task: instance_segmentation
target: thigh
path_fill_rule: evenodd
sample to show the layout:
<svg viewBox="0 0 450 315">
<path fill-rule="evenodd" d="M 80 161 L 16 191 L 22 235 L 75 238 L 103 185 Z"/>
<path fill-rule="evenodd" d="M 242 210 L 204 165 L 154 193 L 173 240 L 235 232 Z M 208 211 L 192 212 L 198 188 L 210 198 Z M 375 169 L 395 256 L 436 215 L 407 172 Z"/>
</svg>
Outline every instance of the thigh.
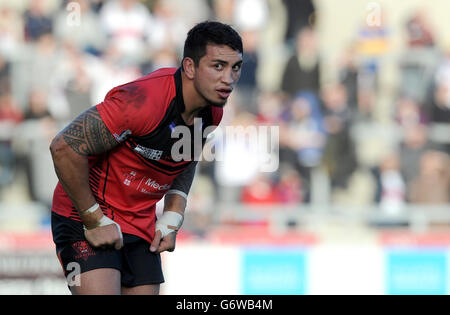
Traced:
<svg viewBox="0 0 450 315">
<path fill-rule="evenodd" d="M 144 240 L 134 236 L 124 234 L 124 241 L 125 244 L 122 250 L 122 287 L 125 289 L 121 292 L 131 292 L 134 290 L 128 290 L 126 289 L 137 288 L 133 292 L 140 292 L 146 290 L 147 294 L 154 294 L 148 292 L 156 292 L 157 288 L 159 292 L 159 284 L 164 282 L 164 279 L 162 271 L 160 255 L 149 251 L 150 244 Z"/>
<path fill-rule="evenodd" d="M 160 284 L 156 284 L 152 285 L 144 285 L 132 287 L 122 287 L 122 289 L 121 293 L 124 295 L 159 295 L 160 288 Z"/>
<path fill-rule="evenodd" d="M 103 290 L 107 294 L 114 292 L 120 294 L 120 272 L 122 265 L 121 251 L 118 251 L 113 248 L 93 248 L 84 237 L 82 224 L 64 217 L 52 213 L 52 230 L 55 243 L 57 256 L 60 262 L 69 287 L 72 293 L 87 292 L 82 294 L 87 294 L 92 290 L 98 294 Z M 98 282 L 97 287 L 94 282 Z M 112 291 L 108 290 L 112 287 Z"/>
<path fill-rule="evenodd" d="M 101 269 L 96 269 L 85 272 L 80 274 L 78 279 L 74 283 L 73 285 L 69 286 L 70 290 L 73 295 L 117 295 L 121 294 L 120 287 L 120 280 L 121 278 L 119 270 L 110 268 L 103 268 Z"/>
</svg>

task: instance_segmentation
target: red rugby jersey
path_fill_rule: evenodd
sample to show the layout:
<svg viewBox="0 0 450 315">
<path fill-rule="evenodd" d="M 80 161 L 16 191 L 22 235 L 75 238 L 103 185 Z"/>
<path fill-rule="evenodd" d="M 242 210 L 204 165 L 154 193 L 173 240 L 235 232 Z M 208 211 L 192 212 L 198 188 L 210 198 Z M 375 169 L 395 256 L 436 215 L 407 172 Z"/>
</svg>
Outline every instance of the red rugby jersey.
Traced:
<svg viewBox="0 0 450 315">
<path fill-rule="evenodd" d="M 194 150 L 192 150 L 191 160 L 174 161 L 171 154 L 172 145 L 181 139 L 174 138 L 172 132 L 176 126 L 188 127 L 191 132 L 191 143 L 194 144 L 194 126 L 186 126 L 181 116 L 185 108 L 182 95 L 181 70 L 174 68 L 164 68 L 129 83 L 113 88 L 106 96 L 104 101 L 96 106 L 104 123 L 120 144 L 112 150 L 101 155 L 88 157 L 90 168 L 89 185 L 104 214 L 119 224 L 123 232 L 136 235 L 150 242 L 154 238 L 156 216 L 155 205 L 169 189 L 172 181 L 192 163 Z M 80 221 L 78 213 L 59 182 L 54 191 L 52 210 L 56 213 Z M 208 126 L 217 126 L 222 118 L 223 108 L 208 106 L 200 113 L 202 133 Z M 203 137 L 201 144 L 206 143 Z"/>
</svg>

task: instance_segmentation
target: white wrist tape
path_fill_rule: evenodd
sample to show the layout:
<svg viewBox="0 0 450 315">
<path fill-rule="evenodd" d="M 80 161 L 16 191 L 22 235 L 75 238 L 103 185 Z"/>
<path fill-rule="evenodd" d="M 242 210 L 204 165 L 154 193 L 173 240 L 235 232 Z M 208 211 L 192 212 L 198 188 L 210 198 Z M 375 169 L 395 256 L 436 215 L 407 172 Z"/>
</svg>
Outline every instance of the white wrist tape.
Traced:
<svg viewBox="0 0 450 315">
<path fill-rule="evenodd" d="M 168 191 L 167 191 L 166 195 L 172 194 L 176 194 L 181 196 L 187 200 L 188 197 L 187 194 L 179 190 L 172 189 Z"/>
<path fill-rule="evenodd" d="M 96 203 L 88 209 L 86 210 L 80 211 L 80 213 L 84 214 L 88 214 L 92 213 L 98 209 L 100 207 L 98 203 Z"/>
<path fill-rule="evenodd" d="M 99 221 L 95 227 L 95 228 L 103 226 L 105 226 L 113 224 L 118 228 L 119 235 L 121 239 L 123 239 L 123 235 L 122 234 L 120 225 L 112 220 L 108 217 L 104 215 L 103 216 Z M 83 226 L 84 230 L 88 230 L 84 225 Z"/>
<path fill-rule="evenodd" d="M 112 220 L 108 217 L 104 215 L 103 215 L 101 219 L 100 219 L 95 227 L 107 226 L 108 225 L 115 224 L 117 227 L 121 238 L 123 237 L 122 234 L 121 230 L 120 225 Z M 97 203 L 88 209 L 81 212 L 81 213 L 85 214 L 89 214 L 97 210 L 99 207 L 98 203 Z M 86 230 L 87 229 L 83 224 L 83 228 Z"/>
<path fill-rule="evenodd" d="M 177 232 L 180 228 L 183 222 L 184 217 L 180 214 L 176 212 L 172 211 L 164 211 L 163 214 L 156 222 L 155 232 L 159 230 L 161 231 L 161 237 L 163 238 L 170 233 L 175 232 Z"/>
</svg>

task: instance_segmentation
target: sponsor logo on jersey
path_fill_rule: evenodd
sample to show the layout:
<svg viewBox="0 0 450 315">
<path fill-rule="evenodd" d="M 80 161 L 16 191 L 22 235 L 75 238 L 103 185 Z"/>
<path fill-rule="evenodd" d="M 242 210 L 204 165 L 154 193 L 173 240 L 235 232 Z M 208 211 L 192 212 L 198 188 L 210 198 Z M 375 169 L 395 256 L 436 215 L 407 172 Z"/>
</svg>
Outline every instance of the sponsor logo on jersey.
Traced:
<svg viewBox="0 0 450 315">
<path fill-rule="evenodd" d="M 162 185 L 158 183 L 150 178 L 149 177 L 145 183 L 145 185 L 159 191 L 166 190 L 168 190 L 170 187 L 170 185 L 166 184 Z"/>
<path fill-rule="evenodd" d="M 125 175 L 125 179 L 123 183 L 128 186 L 130 186 L 131 182 L 135 180 L 136 178 L 136 172 L 134 171 L 132 171 L 126 174 Z"/>
<path fill-rule="evenodd" d="M 141 145 L 137 145 L 134 149 L 135 152 L 148 159 L 152 160 L 156 160 L 156 161 L 160 159 L 163 153 L 163 151 L 151 149 L 143 146 Z"/>
</svg>

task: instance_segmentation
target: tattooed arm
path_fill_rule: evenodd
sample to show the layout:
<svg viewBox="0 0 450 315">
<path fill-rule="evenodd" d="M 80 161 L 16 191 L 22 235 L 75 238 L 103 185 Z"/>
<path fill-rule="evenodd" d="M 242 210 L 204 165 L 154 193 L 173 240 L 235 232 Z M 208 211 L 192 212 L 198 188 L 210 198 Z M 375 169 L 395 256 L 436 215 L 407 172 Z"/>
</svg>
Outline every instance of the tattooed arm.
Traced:
<svg viewBox="0 0 450 315">
<path fill-rule="evenodd" d="M 88 209 L 94 205 L 96 201 L 90 189 L 89 182 L 89 166 L 87 156 L 100 154 L 114 148 L 118 143 L 102 121 L 96 107 L 92 107 L 80 115 L 73 121 L 53 139 L 50 148 L 56 173 L 64 189 L 73 203 L 78 212 Z M 80 215 L 86 227 L 94 226 L 103 215 L 101 211 L 96 211 L 89 215 Z"/>
</svg>

